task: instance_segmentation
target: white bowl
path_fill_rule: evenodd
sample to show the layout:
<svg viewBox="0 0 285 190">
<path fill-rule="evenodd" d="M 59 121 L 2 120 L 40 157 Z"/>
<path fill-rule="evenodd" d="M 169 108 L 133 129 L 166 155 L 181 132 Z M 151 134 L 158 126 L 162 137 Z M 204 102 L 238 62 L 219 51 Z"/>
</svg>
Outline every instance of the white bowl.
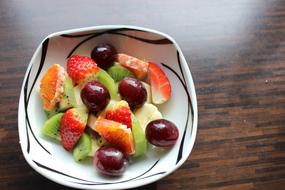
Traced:
<svg viewBox="0 0 285 190">
<path fill-rule="evenodd" d="M 36 50 L 27 69 L 23 83 L 19 102 L 18 119 L 19 134 L 22 151 L 26 160 L 32 168 L 44 176 L 53 181 L 63 185 L 75 188 L 88 189 L 123 189 L 136 187 L 148 184 L 156 181 L 168 175 L 184 163 L 190 154 L 194 144 L 197 128 L 197 118 L 198 116 L 196 94 L 192 78 L 186 61 L 180 48 L 173 38 L 163 33 L 153 30 L 139 27 L 119 25 L 110 25 L 108 26 L 100 26 L 70 30 L 55 33 L 46 37 Z M 106 42 L 114 45 L 118 52 L 122 52 L 139 58 L 160 64 L 162 68 L 166 73 L 170 80 L 172 88 L 172 95 L 170 100 L 159 108 L 165 118 L 175 123 L 179 129 L 179 138 L 174 147 L 163 151 L 163 150 L 150 146 L 146 157 L 132 161 L 123 176 L 119 178 L 112 178 L 103 176 L 98 174 L 92 165 L 91 159 L 79 164 L 73 160 L 72 154 L 64 150 L 61 145 L 43 137 L 40 131 L 46 119 L 42 106 L 39 94 L 39 82 L 45 72 L 54 62 L 66 67 L 66 59 L 72 54 L 78 54 L 90 56 L 90 53 L 93 47 L 100 42 Z"/>
</svg>

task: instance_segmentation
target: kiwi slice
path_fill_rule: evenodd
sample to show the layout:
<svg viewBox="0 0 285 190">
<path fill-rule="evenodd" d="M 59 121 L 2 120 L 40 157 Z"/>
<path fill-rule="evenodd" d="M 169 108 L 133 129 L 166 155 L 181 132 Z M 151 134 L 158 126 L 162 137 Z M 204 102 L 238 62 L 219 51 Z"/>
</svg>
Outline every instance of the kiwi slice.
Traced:
<svg viewBox="0 0 285 190">
<path fill-rule="evenodd" d="M 141 156 L 145 154 L 147 150 L 147 141 L 145 135 L 145 133 L 139 122 L 136 117 L 135 117 L 133 113 L 131 114 L 132 124 L 132 132 L 135 144 L 135 154 L 132 156 L 135 157 Z"/>
<path fill-rule="evenodd" d="M 100 147 L 108 144 L 108 142 L 102 137 L 93 129 L 91 127 L 87 127 L 86 131 L 92 138 L 98 147 Z"/>
<path fill-rule="evenodd" d="M 88 154 L 89 157 L 94 157 L 95 153 L 100 147 L 100 145 L 99 147 L 95 139 L 91 138 L 91 142 L 92 146 L 91 150 Z"/>
<path fill-rule="evenodd" d="M 64 90 L 63 95 L 59 103 L 59 109 L 62 111 L 64 111 L 68 109 L 68 108 L 75 107 L 77 106 L 76 101 L 72 79 L 68 76 L 67 75 L 63 85 Z"/>
<path fill-rule="evenodd" d="M 90 136 L 86 133 L 83 133 L 80 138 L 75 147 L 73 151 L 73 156 L 76 161 L 81 161 L 85 159 L 89 154 L 92 150 L 92 140 Z"/>
<path fill-rule="evenodd" d="M 63 113 L 59 113 L 55 115 L 48 119 L 44 124 L 43 129 L 42 127 L 42 132 L 44 135 L 57 140 L 60 140 L 60 125 L 61 119 L 63 115 Z"/>
<path fill-rule="evenodd" d="M 112 99 L 116 100 L 120 100 L 120 98 L 118 94 L 118 87 L 115 82 L 113 78 L 104 70 L 100 68 L 98 72 L 99 73 L 97 73 L 93 75 L 88 76 L 86 80 L 83 82 L 86 82 L 94 80 L 99 82 L 103 84 L 108 90 L 110 94 L 111 98 Z"/>
<path fill-rule="evenodd" d="M 59 105 L 59 109 L 62 111 L 68 110 L 67 109 L 72 107 L 71 103 L 69 101 L 67 96 L 63 96 L 60 101 Z"/>
<path fill-rule="evenodd" d="M 44 111 L 48 119 L 57 114 L 61 112 L 59 111 L 58 107 L 55 107 L 55 108 L 49 111 L 45 110 Z"/>
<path fill-rule="evenodd" d="M 97 75 L 97 81 L 101 82 L 108 90 L 110 94 L 111 98 L 111 99 L 118 100 L 120 99 L 118 93 L 118 89 L 117 85 L 116 85 L 114 80 L 105 70 L 101 69 L 100 69 Z"/>
<path fill-rule="evenodd" d="M 106 140 L 102 137 L 101 136 L 97 136 L 96 138 L 96 142 L 99 147 L 103 146 L 108 144 Z"/>
<path fill-rule="evenodd" d="M 114 64 L 116 65 L 111 66 L 107 71 L 108 74 L 117 82 L 125 78 L 126 77 L 135 77 L 135 76 L 131 71 L 124 67 L 118 64 Z"/>
</svg>

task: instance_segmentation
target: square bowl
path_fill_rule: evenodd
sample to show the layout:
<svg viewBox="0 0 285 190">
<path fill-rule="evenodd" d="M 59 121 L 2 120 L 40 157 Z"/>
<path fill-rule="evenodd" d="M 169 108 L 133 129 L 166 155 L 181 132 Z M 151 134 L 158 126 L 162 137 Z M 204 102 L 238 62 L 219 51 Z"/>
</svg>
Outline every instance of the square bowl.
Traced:
<svg viewBox="0 0 285 190">
<path fill-rule="evenodd" d="M 44 176 L 53 181 L 66 186 L 83 189 L 124 189 L 136 187 L 148 184 L 156 181 L 170 174 L 184 163 L 187 159 L 193 147 L 196 135 L 198 114 L 196 95 L 194 85 L 191 74 L 186 61 L 180 48 L 173 38 L 166 34 L 153 30 L 140 27 L 120 25 L 109 25 L 75 29 L 54 33 L 46 37 L 38 47 L 35 52 L 26 71 L 20 95 L 18 114 L 18 128 L 21 147 L 24 156 L 29 165 L 39 173 Z M 92 160 L 88 159 L 82 163 L 78 163 L 73 160 L 72 154 L 64 150 L 60 144 L 51 141 L 42 136 L 41 129 L 46 119 L 42 106 L 39 94 L 39 83 L 43 75 L 52 64 L 57 63 L 65 67 L 67 58 L 74 54 L 90 56 L 90 53 L 97 43 L 111 43 L 120 52 L 125 53 L 146 60 L 158 63 L 168 76 L 172 87 L 172 94 L 169 101 L 159 107 L 163 117 L 173 122 L 177 125 L 179 132 L 179 137 L 176 144 L 172 148 L 165 150 L 149 146 L 147 154 L 143 158 L 132 160 L 123 176 L 116 178 L 105 177 L 97 173 L 92 166 Z"/>
</svg>

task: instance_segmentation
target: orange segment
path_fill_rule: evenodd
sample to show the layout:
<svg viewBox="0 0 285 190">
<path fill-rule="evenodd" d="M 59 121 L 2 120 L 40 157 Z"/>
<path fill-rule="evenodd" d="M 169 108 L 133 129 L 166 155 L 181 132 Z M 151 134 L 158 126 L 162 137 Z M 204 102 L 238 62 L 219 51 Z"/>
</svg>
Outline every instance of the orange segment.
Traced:
<svg viewBox="0 0 285 190">
<path fill-rule="evenodd" d="M 135 57 L 124 54 L 117 54 L 116 57 L 116 59 L 120 65 L 128 69 L 134 73 L 138 79 L 142 80 L 143 79 L 147 76 L 148 70 L 148 62 L 143 61 Z"/>
<path fill-rule="evenodd" d="M 130 129 L 127 126 L 117 122 L 110 120 L 104 119 L 103 117 L 99 117 L 96 121 L 95 126 L 95 131 L 99 133 L 109 144 L 119 149 L 124 153 L 127 155 L 130 155 L 134 153 L 134 143 L 132 133 Z"/>
<path fill-rule="evenodd" d="M 53 64 L 48 70 L 45 74 L 41 80 L 40 85 L 40 95 L 43 101 L 43 106 L 44 110 L 48 111 L 52 110 L 55 106 L 60 100 L 63 92 L 63 85 L 65 78 L 65 72 L 64 68 L 57 64 Z"/>
</svg>

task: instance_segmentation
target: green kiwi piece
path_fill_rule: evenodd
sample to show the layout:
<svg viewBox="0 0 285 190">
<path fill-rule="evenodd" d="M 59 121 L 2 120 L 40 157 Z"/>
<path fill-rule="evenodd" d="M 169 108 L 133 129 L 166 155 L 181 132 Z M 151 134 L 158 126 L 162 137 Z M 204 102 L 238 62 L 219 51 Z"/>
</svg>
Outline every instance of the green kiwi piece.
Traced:
<svg viewBox="0 0 285 190">
<path fill-rule="evenodd" d="M 108 144 L 108 142 L 102 137 L 93 129 L 89 126 L 86 130 L 87 132 L 92 138 L 98 147 L 100 147 Z"/>
<path fill-rule="evenodd" d="M 75 147 L 73 151 L 73 156 L 76 161 L 81 161 L 85 159 L 89 154 L 92 150 L 92 140 L 90 136 L 86 133 L 83 133 L 80 138 Z"/>
<path fill-rule="evenodd" d="M 76 100 L 75 96 L 73 83 L 71 78 L 68 76 L 67 75 L 63 85 L 64 90 L 63 95 L 59 103 L 59 110 L 64 111 L 68 109 L 69 108 L 73 107 L 77 107 Z"/>
<path fill-rule="evenodd" d="M 48 119 L 44 124 L 43 129 L 42 127 L 42 132 L 44 135 L 57 140 L 60 140 L 60 125 L 61 119 L 63 115 L 63 113 L 59 113 L 55 115 Z"/>
<path fill-rule="evenodd" d="M 101 82 L 108 90 L 110 94 L 111 98 L 111 99 L 118 100 L 120 99 L 118 94 L 118 90 L 117 85 L 116 85 L 114 80 L 105 70 L 101 69 L 100 69 L 97 75 L 97 81 Z"/>
<path fill-rule="evenodd" d="M 118 64 L 114 64 L 116 65 L 111 66 L 107 71 L 108 74 L 117 82 L 125 78 L 126 77 L 135 77 L 135 76 L 131 71 L 124 67 Z"/>
<path fill-rule="evenodd" d="M 133 137 L 135 144 L 135 155 L 134 153 L 133 157 L 137 157 L 141 156 L 145 154 L 147 150 L 147 141 L 145 135 L 145 133 L 139 122 L 133 113 L 132 113 L 131 117 L 132 121 L 132 131 Z"/>
<path fill-rule="evenodd" d="M 80 119 L 81 122 L 86 123 L 87 123 L 88 117 L 88 110 L 84 107 L 76 107 L 78 108 L 73 108 L 74 112 L 76 113 L 76 117 L 79 119 Z"/>
<path fill-rule="evenodd" d="M 71 103 L 69 101 L 67 96 L 63 96 L 60 101 L 59 105 L 59 109 L 62 111 L 68 110 L 67 109 L 72 107 Z"/>
<path fill-rule="evenodd" d="M 99 147 L 109 144 L 107 142 L 103 137 L 99 136 L 97 137 L 96 138 L 96 142 Z"/>
<path fill-rule="evenodd" d="M 44 111 L 48 119 L 57 114 L 60 113 L 60 109 L 59 111 L 58 107 L 53 108 L 55 109 L 49 111 L 45 110 Z"/>
<path fill-rule="evenodd" d="M 94 157 L 95 153 L 100 147 L 97 143 L 95 139 L 91 138 L 92 146 L 91 150 L 88 154 L 89 157 Z"/>
<path fill-rule="evenodd" d="M 84 81 L 86 82 L 94 80 L 99 82 L 103 84 L 108 90 L 110 94 L 111 98 L 111 99 L 116 100 L 120 100 L 120 98 L 118 94 L 118 87 L 115 82 L 113 78 L 104 70 L 100 68 L 98 72 L 99 73 L 97 73 L 93 75 L 88 76 L 86 80 Z"/>
</svg>

